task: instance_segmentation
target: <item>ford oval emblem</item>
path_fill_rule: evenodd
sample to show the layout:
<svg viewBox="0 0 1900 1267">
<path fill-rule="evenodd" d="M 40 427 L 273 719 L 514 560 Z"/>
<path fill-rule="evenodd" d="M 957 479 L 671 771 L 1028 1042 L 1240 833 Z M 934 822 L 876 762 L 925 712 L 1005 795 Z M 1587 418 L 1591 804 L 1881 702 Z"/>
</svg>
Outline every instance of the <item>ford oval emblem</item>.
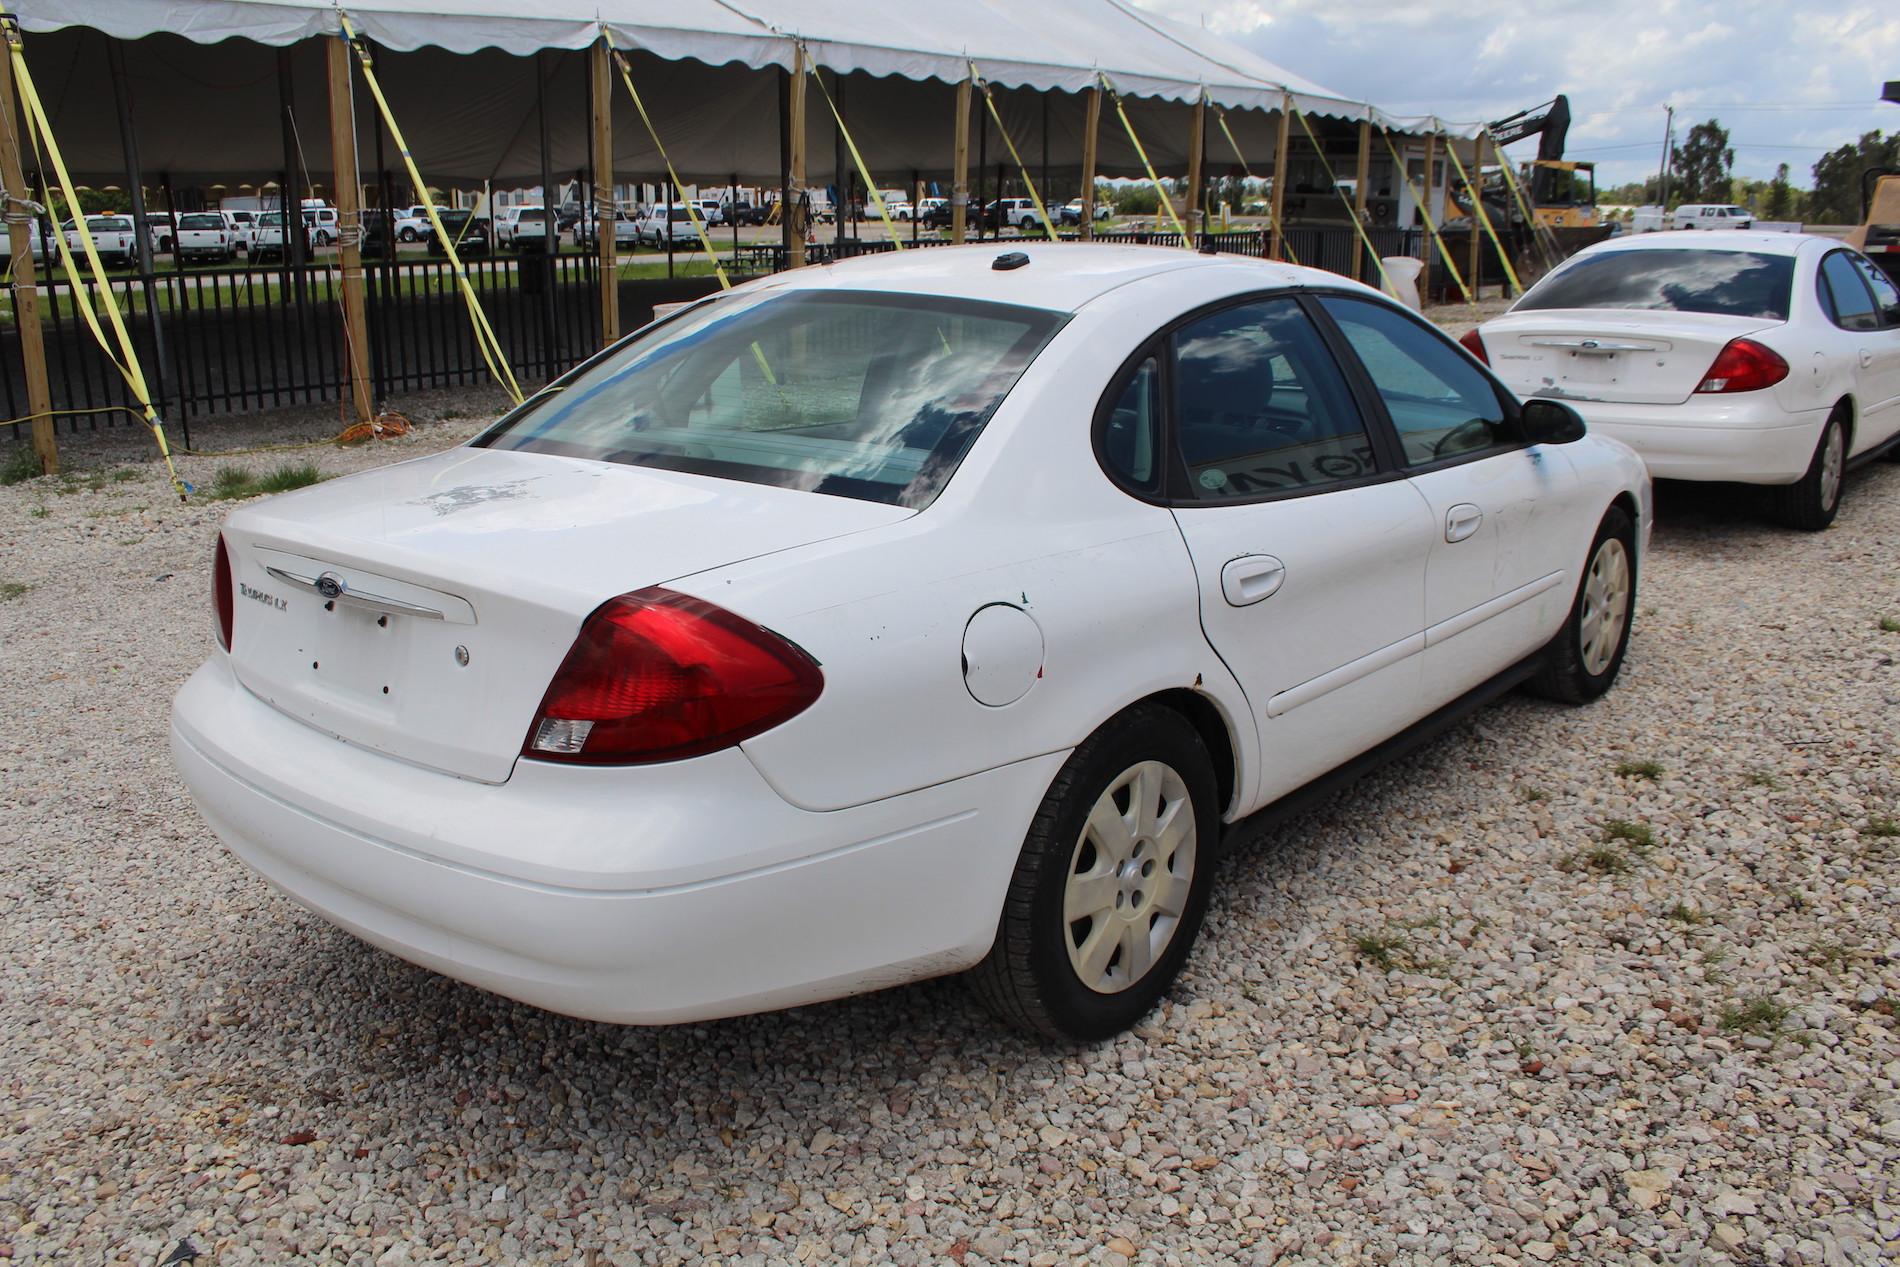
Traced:
<svg viewBox="0 0 1900 1267">
<path fill-rule="evenodd" d="M 334 574 L 326 572 L 316 579 L 315 588 L 325 599 L 334 600 L 344 593 L 347 588 L 346 583 Z"/>
</svg>

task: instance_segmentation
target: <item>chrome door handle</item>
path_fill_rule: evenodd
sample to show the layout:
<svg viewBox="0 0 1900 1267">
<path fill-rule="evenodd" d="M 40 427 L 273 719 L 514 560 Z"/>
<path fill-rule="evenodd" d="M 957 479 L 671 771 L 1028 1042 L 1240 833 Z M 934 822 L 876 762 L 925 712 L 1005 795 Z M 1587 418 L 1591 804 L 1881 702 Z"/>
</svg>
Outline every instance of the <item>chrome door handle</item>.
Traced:
<svg viewBox="0 0 1900 1267">
<path fill-rule="evenodd" d="M 1478 506 L 1467 503 L 1461 503 L 1450 508 L 1447 514 L 1445 529 L 1445 540 L 1449 543 L 1456 543 L 1464 540 L 1476 533 L 1483 520 L 1483 512 Z"/>
<path fill-rule="evenodd" d="M 1248 555 L 1231 560 L 1222 568 L 1221 581 L 1223 596 L 1231 606 L 1242 607 L 1256 603 L 1269 597 L 1281 587 L 1286 575 L 1285 566 L 1278 558 L 1268 555 Z"/>
</svg>

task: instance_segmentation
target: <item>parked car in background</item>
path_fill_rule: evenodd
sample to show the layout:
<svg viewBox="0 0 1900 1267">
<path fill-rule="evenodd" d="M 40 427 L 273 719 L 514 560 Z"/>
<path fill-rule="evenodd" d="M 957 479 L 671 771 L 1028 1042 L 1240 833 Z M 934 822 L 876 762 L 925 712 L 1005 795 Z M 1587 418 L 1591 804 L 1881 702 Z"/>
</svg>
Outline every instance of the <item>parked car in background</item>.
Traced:
<svg viewBox="0 0 1900 1267">
<path fill-rule="evenodd" d="M 636 248 L 639 242 L 638 226 L 632 216 L 624 212 L 616 213 L 612 223 L 613 241 L 617 247 Z M 576 246 L 591 249 L 598 244 L 598 219 L 590 216 L 587 220 L 575 224 Z"/>
<path fill-rule="evenodd" d="M 545 249 L 549 237 L 548 226 L 549 214 L 544 207 L 537 205 L 524 205 L 505 208 L 496 214 L 493 224 L 496 246 L 500 248 L 523 249 Z"/>
<path fill-rule="evenodd" d="M 1682 204 L 1671 215 L 1671 227 L 1680 230 L 1745 230 L 1751 228 L 1754 218 L 1745 208 L 1731 204 Z"/>
<path fill-rule="evenodd" d="M 884 204 L 886 214 L 892 221 L 908 223 L 915 217 L 915 209 L 913 203 L 907 199 L 899 198 L 887 198 Z"/>
<path fill-rule="evenodd" d="M 286 226 L 286 214 L 281 208 L 259 211 L 251 257 L 258 262 L 283 260 L 287 255 Z M 306 253 L 315 245 L 313 231 L 299 218 L 299 231 L 303 233 Z"/>
<path fill-rule="evenodd" d="M 1732 231 L 1718 236 L 1644 235 L 1598 244 L 1576 254 L 1539 282 L 1506 313 L 1465 336 L 1464 343 L 1521 396 L 1560 399 L 1575 406 L 1595 431 L 1622 440 L 1641 454 L 1654 478 L 1769 485 L 1776 516 L 1792 527 L 1818 531 L 1833 522 L 1849 467 L 1900 447 L 1900 289 L 1864 256 L 1833 239 L 1808 235 Z"/>
<path fill-rule="evenodd" d="M 993 201 L 989 211 L 989 221 L 993 227 L 1004 226 L 1020 229 L 1041 225 L 1034 200 L 1024 197 L 1012 198 L 1001 198 Z"/>
<path fill-rule="evenodd" d="M 57 247 L 37 216 L 27 221 L 27 250 L 37 264 L 57 256 Z M 0 260 L 10 261 L 12 257 L 12 235 L 4 226 L 0 226 Z"/>
<path fill-rule="evenodd" d="M 577 201 L 569 200 L 561 203 L 557 208 L 557 230 L 562 233 L 572 230 L 586 218 L 591 218 L 589 210 Z"/>
<path fill-rule="evenodd" d="M 1166 992 L 1201 930 L 1228 826 L 1267 806 L 1298 804 L 1415 745 L 1515 683 L 1576 704 L 1610 689 L 1627 647 L 1652 513 L 1642 462 L 1556 401 L 1520 402 L 1438 330 L 1372 289 L 1320 270 L 1141 247 L 1025 244 L 893 253 L 775 276 L 704 301 L 592 359 L 463 447 L 243 505 L 225 520 L 212 565 L 217 647 L 174 701 L 171 753 L 208 825 L 235 854 L 296 900 L 377 947 L 527 1003 L 609 1022 L 672 1023 L 785 1007 L 975 967 L 977 992 L 1005 1019 L 1034 1032 L 1091 1042 L 1136 1024 Z M 264 921 L 251 931 L 279 959 L 305 934 Z"/>
<path fill-rule="evenodd" d="M 721 204 L 716 222 L 724 226 L 736 224 L 743 226 L 756 226 L 765 224 L 768 212 L 767 208 L 742 200 L 736 203 L 729 201 Z"/>
<path fill-rule="evenodd" d="M 234 248 L 248 253 L 254 248 L 257 222 L 259 213 L 248 209 L 220 211 L 231 230 Z"/>
<path fill-rule="evenodd" d="M 123 267 L 137 260 L 137 246 L 131 216 L 115 214 L 96 214 L 85 216 L 85 224 L 103 264 L 109 267 Z M 64 235 L 69 248 L 76 252 L 81 249 L 82 241 L 76 225 L 69 220 Z"/>
<path fill-rule="evenodd" d="M 306 205 L 301 210 L 313 247 L 326 247 L 336 242 L 339 235 L 339 218 L 335 208 L 327 205 L 315 206 Z"/>
<path fill-rule="evenodd" d="M 490 254 L 492 247 L 492 226 L 488 218 L 478 216 L 470 209 L 450 209 L 438 213 L 444 228 L 454 244 L 458 257 L 478 257 Z M 440 239 L 433 235 L 428 238 L 428 252 L 435 256 L 446 256 L 446 252 Z"/>
<path fill-rule="evenodd" d="M 1057 217 L 1058 224 L 1065 226 L 1080 226 L 1084 208 L 1083 201 L 1078 198 L 1063 205 L 1059 210 Z M 1113 206 L 1105 200 L 1099 200 L 1094 204 L 1093 219 L 1098 222 L 1113 219 Z"/>
<path fill-rule="evenodd" d="M 934 223 L 936 214 L 939 208 L 943 208 L 946 214 L 944 218 L 947 224 L 949 199 L 931 196 L 918 199 L 914 209 L 915 216 L 920 223 L 928 224 Z"/>
<path fill-rule="evenodd" d="M 412 243 L 424 240 L 433 232 L 429 217 L 429 209 L 426 205 L 417 204 L 392 210 L 397 242 Z"/>
<path fill-rule="evenodd" d="M 678 205 L 668 208 L 661 204 L 651 209 L 636 221 L 638 242 L 664 250 L 670 237 L 674 249 L 696 249 L 699 245 L 699 235 L 686 208 Z"/>
<path fill-rule="evenodd" d="M 179 259 L 228 263 L 234 258 L 236 251 L 235 235 L 230 222 L 223 214 L 215 211 L 188 212 L 179 216 L 175 250 Z"/>
</svg>

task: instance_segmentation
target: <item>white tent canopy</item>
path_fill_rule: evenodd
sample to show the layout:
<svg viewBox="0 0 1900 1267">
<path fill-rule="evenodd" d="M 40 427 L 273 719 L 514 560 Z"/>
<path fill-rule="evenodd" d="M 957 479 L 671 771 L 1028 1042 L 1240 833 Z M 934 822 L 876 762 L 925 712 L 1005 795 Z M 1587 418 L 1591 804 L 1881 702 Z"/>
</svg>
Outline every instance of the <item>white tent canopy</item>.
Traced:
<svg viewBox="0 0 1900 1267">
<path fill-rule="evenodd" d="M 351 0 L 343 10 L 377 49 L 378 71 L 426 179 L 439 184 L 538 182 L 543 163 L 537 103 L 547 103 L 548 167 L 562 180 L 586 167 L 588 98 L 583 51 L 607 31 L 632 62 L 634 77 L 683 176 L 703 182 L 776 183 L 780 169 L 780 82 L 799 40 L 833 83 L 842 113 L 880 185 L 950 174 L 955 86 L 975 66 L 997 89 L 1007 128 L 1035 174 L 1080 171 L 1083 92 L 1105 75 L 1126 103 L 1143 146 L 1166 175 L 1186 166 L 1189 110 L 1203 93 L 1225 116 L 1252 170 L 1269 168 L 1282 99 L 1319 118 L 1371 121 L 1394 132 L 1443 129 L 1437 120 L 1401 120 L 1345 98 L 1214 36 L 1114 0 L 935 0 L 888 6 L 841 5 L 831 0 L 459 0 Z M 323 64 L 310 40 L 339 32 L 334 5 L 304 0 L 13 0 L 32 68 L 76 178 L 94 184 L 121 183 L 126 170 L 106 38 L 120 39 L 145 176 L 180 184 L 261 184 L 288 167 L 321 184 L 329 166 Z M 615 85 L 615 168 L 620 179 L 654 178 L 662 164 L 619 86 Z M 811 93 L 807 116 L 808 179 L 833 182 L 833 126 L 821 94 Z M 1138 176 L 1143 168 L 1112 109 L 1103 113 L 1099 173 Z M 371 106 L 358 92 L 359 161 L 367 180 L 376 168 Z M 1209 174 L 1238 166 L 1223 133 L 1210 126 Z M 1008 158 L 991 128 L 989 163 Z M 285 107 L 295 125 L 290 157 L 284 139 Z"/>
</svg>

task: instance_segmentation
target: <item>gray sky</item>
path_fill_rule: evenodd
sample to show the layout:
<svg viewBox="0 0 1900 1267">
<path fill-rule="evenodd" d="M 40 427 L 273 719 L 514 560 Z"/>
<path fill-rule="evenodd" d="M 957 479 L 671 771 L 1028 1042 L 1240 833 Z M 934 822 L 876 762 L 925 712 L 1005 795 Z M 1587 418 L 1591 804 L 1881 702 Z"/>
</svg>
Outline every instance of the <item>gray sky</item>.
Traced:
<svg viewBox="0 0 1900 1267">
<path fill-rule="evenodd" d="M 1714 116 L 1730 131 L 1737 175 L 1767 179 L 1785 161 L 1797 186 L 1811 185 L 1810 167 L 1822 153 L 1871 129 L 1900 130 L 1900 106 L 1878 102 L 1884 80 L 1900 78 L 1900 7 L 1862 3 L 1741 0 L 1464 0 L 1454 5 L 1434 0 L 1392 6 L 1322 0 L 1135 0 L 1144 7 L 1212 30 L 1343 95 L 1402 114 L 1435 113 L 1448 120 L 1492 121 L 1566 92 L 1574 112 L 1567 157 L 1597 160 L 1600 187 L 1653 175 L 1661 157 L 1665 102 L 1675 104 L 1679 140 L 1690 125 Z M 1534 157 L 1534 139 L 1512 149 L 1517 158 Z"/>
</svg>

